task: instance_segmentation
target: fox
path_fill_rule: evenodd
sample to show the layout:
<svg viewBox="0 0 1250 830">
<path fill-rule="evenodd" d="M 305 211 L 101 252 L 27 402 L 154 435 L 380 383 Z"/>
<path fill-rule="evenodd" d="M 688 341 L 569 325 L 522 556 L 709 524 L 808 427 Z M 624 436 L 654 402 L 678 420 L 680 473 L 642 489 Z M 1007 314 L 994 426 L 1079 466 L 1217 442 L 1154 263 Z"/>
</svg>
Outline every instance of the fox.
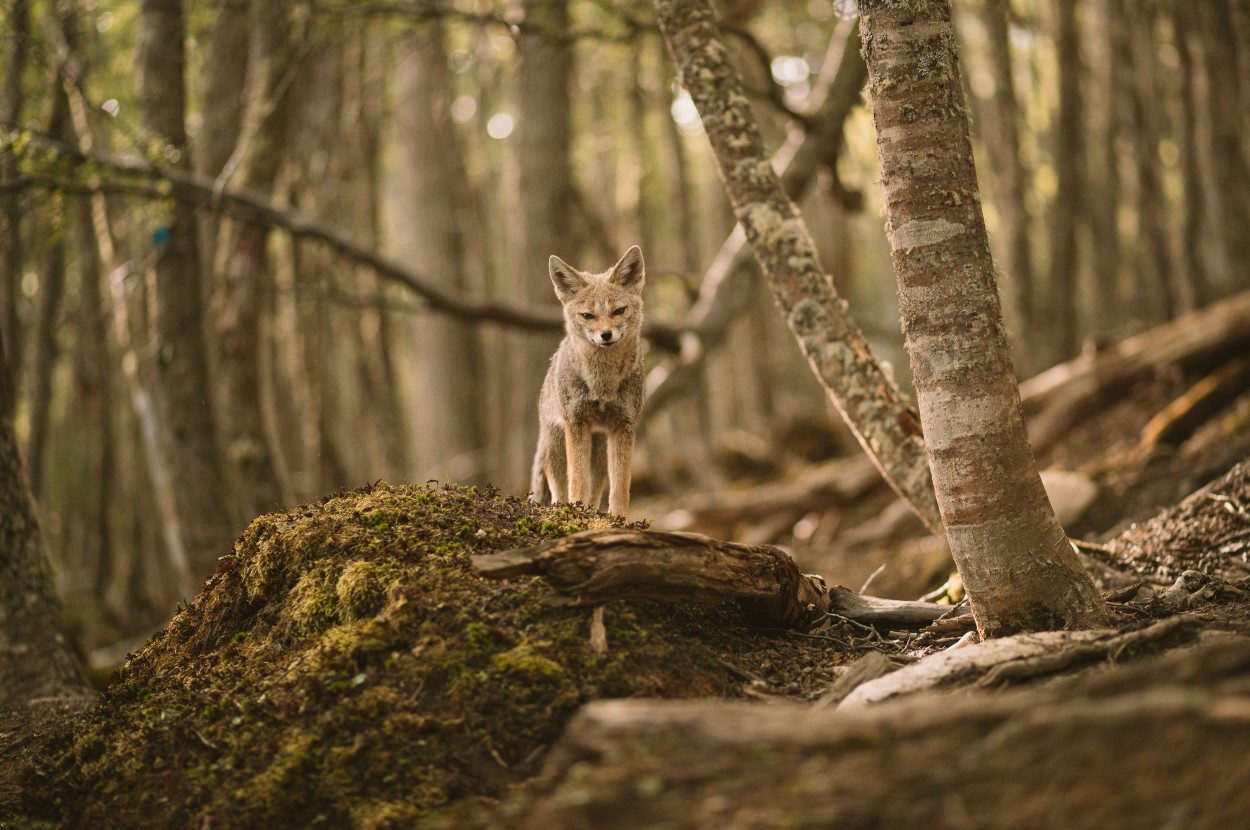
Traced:
<svg viewBox="0 0 1250 830">
<path fill-rule="evenodd" d="M 646 397 L 642 337 L 645 266 L 641 250 L 635 244 L 607 271 L 596 274 L 577 270 L 553 254 L 549 260 L 549 276 L 563 309 L 565 333 L 553 356 L 540 391 L 538 403 L 539 431 L 530 489 L 536 503 L 580 502 L 598 510 L 607 489 L 609 513 L 624 517 L 629 509 L 635 430 Z"/>
</svg>

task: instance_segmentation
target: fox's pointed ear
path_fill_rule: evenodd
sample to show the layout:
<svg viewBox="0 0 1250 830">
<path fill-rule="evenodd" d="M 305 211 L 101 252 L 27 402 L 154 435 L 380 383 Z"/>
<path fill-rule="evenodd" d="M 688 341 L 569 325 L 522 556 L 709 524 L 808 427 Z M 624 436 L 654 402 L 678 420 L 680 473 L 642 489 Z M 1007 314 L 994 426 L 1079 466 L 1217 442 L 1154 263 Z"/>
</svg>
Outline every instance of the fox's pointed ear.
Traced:
<svg viewBox="0 0 1250 830">
<path fill-rule="evenodd" d="M 557 295 L 560 300 L 564 302 L 576 295 L 585 284 L 585 279 L 578 271 L 553 254 L 549 260 L 549 273 Z"/>
<path fill-rule="evenodd" d="M 645 281 L 645 267 L 641 250 L 636 244 L 629 249 L 612 269 L 610 281 L 632 291 L 641 292 Z"/>
</svg>

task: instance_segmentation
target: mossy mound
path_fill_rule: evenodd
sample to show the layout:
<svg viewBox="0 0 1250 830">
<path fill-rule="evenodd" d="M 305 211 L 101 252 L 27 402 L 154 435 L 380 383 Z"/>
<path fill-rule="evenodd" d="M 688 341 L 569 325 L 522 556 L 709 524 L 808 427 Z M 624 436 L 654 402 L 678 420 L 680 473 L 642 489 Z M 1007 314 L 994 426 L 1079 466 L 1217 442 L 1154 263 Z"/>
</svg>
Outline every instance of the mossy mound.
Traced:
<svg viewBox="0 0 1250 830">
<path fill-rule="evenodd" d="M 191 827 L 411 827 L 416 819 L 498 796 L 528 776 L 576 706 L 593 698 L 637 696 L 736 696 L 750 654 L 771 653 L 778 639 L 749 629 L 734 608 L 613 603 L 606 610 L 610 653 L 600 658 L 588 646 L 589 610 L 553 607 L 544 583 L 531 579 L 498 583 L 481 580 L 468 567 L 472 555 L 518 547 L 584 529 L 609 526 L 610 519 L 567 506 L 544 508 L 484 488 L 380 485 L 255 520 L 200 595 L 121 669 L 95 709 L 77 723 L 68 749 L 27 778 L 27 814 L 63 826 L 100 828 Z"/>
</svg>

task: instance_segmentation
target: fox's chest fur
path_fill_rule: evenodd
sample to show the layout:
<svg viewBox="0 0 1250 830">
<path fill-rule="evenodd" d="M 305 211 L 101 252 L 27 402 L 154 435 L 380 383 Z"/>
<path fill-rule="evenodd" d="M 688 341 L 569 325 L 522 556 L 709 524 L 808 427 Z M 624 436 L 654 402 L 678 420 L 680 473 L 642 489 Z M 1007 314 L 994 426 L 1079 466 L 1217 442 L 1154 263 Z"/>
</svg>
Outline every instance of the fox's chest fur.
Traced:
<svg viewBox="0 0 1250 830">
<path fill-rule="evenodd" d="M 566 379 L 554 389 L 564 420 L 588 423 L 594 428 L 610 429 L 635 423 L 641 411 L 644 398 L 644 374 L 641 345 L 635 337 L 606 348 L 582 343 L 567 335 L 556 353 L 554 376 Z"/>
</svg>

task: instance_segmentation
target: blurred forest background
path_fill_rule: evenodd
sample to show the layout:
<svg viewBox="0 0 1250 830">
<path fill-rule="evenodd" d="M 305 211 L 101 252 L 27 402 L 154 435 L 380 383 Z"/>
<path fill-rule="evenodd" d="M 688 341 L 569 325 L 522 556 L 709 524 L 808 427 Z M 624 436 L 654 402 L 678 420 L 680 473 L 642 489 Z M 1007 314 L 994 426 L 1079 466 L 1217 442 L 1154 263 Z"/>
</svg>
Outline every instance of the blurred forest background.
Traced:
<svg viewBox="0 0 1250 830">
<path fill-rule="evenodd" d="M 536 392 L 559 334 L 559 310 L 545 269 L 549 254 L 598 271 L 636 242 L 646 255 L 651 400 L 639 442 L 633 519 L 673 511 L 697 496 L 800 475 L 818 461 L 857 455 L 744 252 L 693 105 L 676 84 L 647 2 L 596 0 L 188 0 L 4 0 L 0 167 L 0 331 L 16 385 L 17 427 L 61 590 L 89 648 L 147 631 L 197 587 L 253 516 L 375 480 L 490 483 L 523 494 L 536 436 Z M 954 0 L 984 200 L 1020 377 L 1250 287 L 1250 2 L 1243 0 Z M 723 4 L 723 24 L 761 120 L 840 290 L 882 357 L 906 380 L 888 244 L 883 233 L 873 125 L 860 97 L 863 69 L 851 0 L 737 0 Z M 788 515 L 761 540 L 828 543 L 834 530 Z"/>
</svg>

